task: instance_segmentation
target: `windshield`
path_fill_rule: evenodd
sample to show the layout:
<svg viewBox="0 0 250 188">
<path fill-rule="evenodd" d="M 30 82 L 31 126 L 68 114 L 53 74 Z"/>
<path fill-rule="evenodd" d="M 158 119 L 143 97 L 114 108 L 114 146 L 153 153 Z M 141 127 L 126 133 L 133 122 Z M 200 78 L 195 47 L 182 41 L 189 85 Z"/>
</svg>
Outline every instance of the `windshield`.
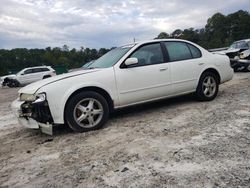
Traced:
<svg viewBox="0 0 250 188">
<path fill-rule="evenodd" d="M 250 49 L 250 41 L 248 41 L 247 44 Z"/>
<path fill-rule="evenodd" d="M 232 49 L 248 49 L 249 47 L 249 43 L 247 43 L 244 41 L 239 41 L 241 42 L 236 42 L 232 44 L 229 48 Z"/>
<path fill-rule="evenodd" d="M 228 48 L 232 49 L 236 49 L 236 43 L 234 43 Z"/>
<path fill-rule="evenodd" d="M 110 51 L 102 56 L 87 67 L 88 68 L 107 68 L 112 66 L 118 62 L 132 47 L 133 46 L 126 46 L 122 47 L 116 48 Z"/>
<path fill-rule="evenodd" d="M 95 60 L 93 60 L 89 62 L 84 64 L 82 67 L 82 68 L 86 68 L 85 69 L 89 67 L 94 61 Z"/>
</svg>

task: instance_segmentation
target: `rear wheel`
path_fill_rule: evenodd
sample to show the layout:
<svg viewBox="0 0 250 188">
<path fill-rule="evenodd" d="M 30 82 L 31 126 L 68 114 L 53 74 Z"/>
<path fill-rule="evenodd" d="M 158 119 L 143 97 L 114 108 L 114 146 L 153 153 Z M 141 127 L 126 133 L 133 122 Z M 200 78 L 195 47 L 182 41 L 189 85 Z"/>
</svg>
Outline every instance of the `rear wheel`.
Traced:
<svg viewBox="0 0 250 188">
<path fill-rule="evenodd" d="M 90 91 L 86 91 L 86 92 L 79 93 L 73 96 L 69 101 L 66 107 L 65 112 L 65 119 L 71 129 L 77 132 L 82 132 L 99 129 L 100 128 L 107 122 L 109 114 L 109 109 L 108 104 L 104 97 L 101 95 L 95 92 Z"/>
<path fill-rule="evenodd" d="M 217 75 L 211 72 L 206 72 L 201 75 L 198 86 L 196 90 L 196 94 L 199 100 L 202 101 L 210 101 L 212 100 L 217 96 L 219 87 L 219 80 Z"/>
</svg>

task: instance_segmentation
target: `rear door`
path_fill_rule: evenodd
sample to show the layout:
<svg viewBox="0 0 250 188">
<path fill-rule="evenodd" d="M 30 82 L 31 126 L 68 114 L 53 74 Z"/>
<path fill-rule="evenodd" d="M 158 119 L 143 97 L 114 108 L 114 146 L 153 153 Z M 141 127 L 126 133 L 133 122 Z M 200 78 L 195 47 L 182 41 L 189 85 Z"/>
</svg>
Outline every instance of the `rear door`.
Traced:
<svg viewBox="0 0 250 188">
<path fill-rule="evenodd" d="M 167 50 L 169 59 L 169 63 L 171 68 L 171 75 L 173 90 L 174 94 L 179 94 L 193 91 L 196 89 L 199 78 L 201 71 L 205 65 L 205 63 L 202 58 L 202 54 L 200 50 L 192 44 L 180 41 L 167 41 L 169 42 L 164 42 L 164 44 Z"/>
<path fill-rule="evenodd" d="M 37 81 L 43 79 L 43 78 L 45 75 L 49 75 L 50 71 L 48 68 L 44 67 L 40 68 L 36 70 L 37 73 L 35 78 L 36 80 L 34 81 Z"/>
<path fill-rule="evenodd" d="M 33 75 L 32 82 L 35 82 L 42 79 L 43 77 L 43 68 L 37 68 L 33 69 Z"/>
</svg>

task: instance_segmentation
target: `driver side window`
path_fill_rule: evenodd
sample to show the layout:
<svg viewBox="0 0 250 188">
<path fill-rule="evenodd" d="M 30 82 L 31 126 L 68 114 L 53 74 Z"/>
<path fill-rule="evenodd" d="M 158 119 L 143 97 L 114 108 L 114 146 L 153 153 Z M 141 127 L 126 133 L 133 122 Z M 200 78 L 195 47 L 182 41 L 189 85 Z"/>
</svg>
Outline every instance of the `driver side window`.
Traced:
<svg viewBox="0 0 250 188">
<path fill-rule="evenodd" d="M 130 57 L 134 57 L 138 59 L 138 65 L 136 66 L 142 66 L 156 64 L 163 63 L 164 61 L 161 47 L 160 43 L 156 43 L 152 44 L 146 45 L 140 48 L 133 53 Z"/>
</svg>

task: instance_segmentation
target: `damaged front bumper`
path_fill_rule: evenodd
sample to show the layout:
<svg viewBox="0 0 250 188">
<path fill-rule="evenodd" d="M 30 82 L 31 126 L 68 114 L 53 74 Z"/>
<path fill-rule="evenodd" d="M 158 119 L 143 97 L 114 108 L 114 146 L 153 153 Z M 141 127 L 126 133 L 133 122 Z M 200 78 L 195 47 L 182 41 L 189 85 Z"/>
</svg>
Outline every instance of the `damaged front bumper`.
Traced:
<svg viewBox="0 0 250 188">
<path fill-rule="evenodd" d="M 250 64 L 250 60 L 248 59 L 230 59 L 231 65 L 232 68 L 236 67 L 249 66 Z"/>
<path fill-rule="evenodd" d="M 38 103 L 36 103 L 21 101 L 18 99 L 14 101 L 13 101 L 11 105 L 11 108 L 15 115 L 17 117 L 20 124 L 28 128 L 35 129 L 40 129 L 43 133 L 51 135 L 53 135 L 53 119 L 50 112 L 47 101 L 43 101 Z"/>
</svg>

